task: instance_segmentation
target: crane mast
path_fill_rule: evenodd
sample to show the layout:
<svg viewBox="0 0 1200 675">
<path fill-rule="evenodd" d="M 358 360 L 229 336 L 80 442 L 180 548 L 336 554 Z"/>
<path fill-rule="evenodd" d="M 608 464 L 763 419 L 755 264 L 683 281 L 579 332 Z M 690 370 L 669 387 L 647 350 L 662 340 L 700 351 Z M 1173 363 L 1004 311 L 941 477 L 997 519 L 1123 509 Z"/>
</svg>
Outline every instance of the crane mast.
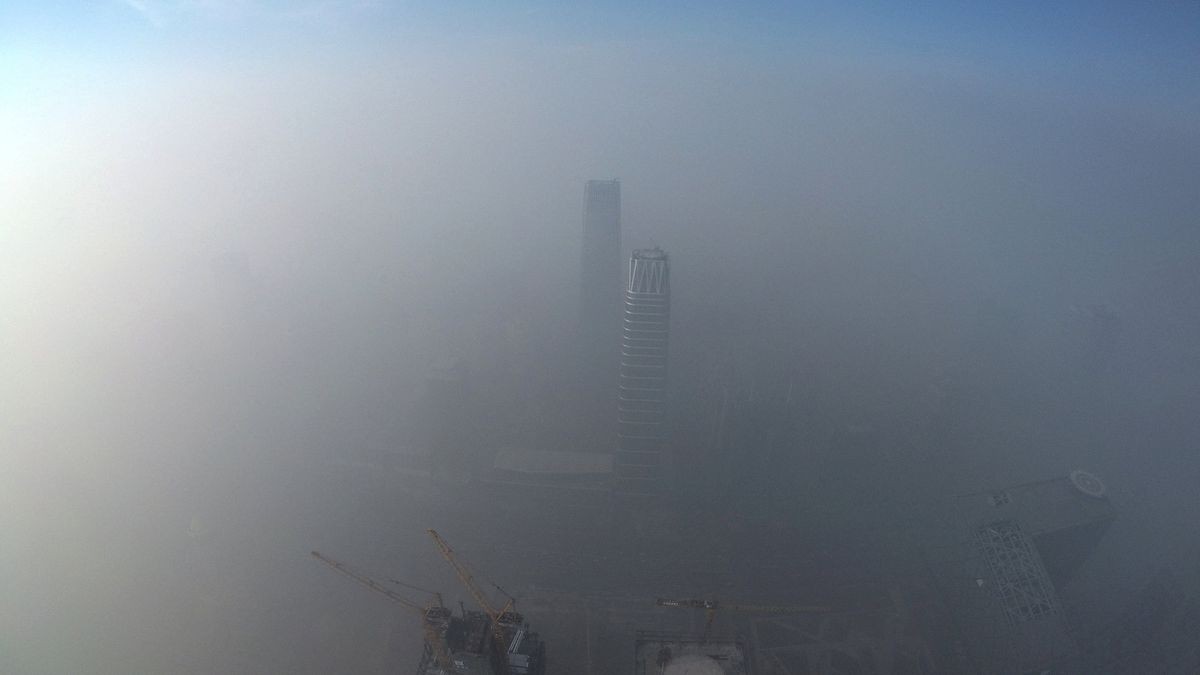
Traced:
<svg viewBox="0 0 1200 675">
<path fill-rule="evenodd" d="M 511 623 L 515 619 L 519 621 L 510 611 L 513 605 L 511 597 L 501 609 L 497 610 L 475 581 L 474 576 L 458 559 L 451 547 L 434 529 L 428 529 L 427 532 L 443 557 L 455 571 L 460 581 L 472 595 L 475 601 L 490 618 L 493 638 L 493 648 L 497 651 L 496 666 L 501 671 L 496 675 L 507 675 L 509 671 L 506 640 L 503 623 Z"/>
</svg>

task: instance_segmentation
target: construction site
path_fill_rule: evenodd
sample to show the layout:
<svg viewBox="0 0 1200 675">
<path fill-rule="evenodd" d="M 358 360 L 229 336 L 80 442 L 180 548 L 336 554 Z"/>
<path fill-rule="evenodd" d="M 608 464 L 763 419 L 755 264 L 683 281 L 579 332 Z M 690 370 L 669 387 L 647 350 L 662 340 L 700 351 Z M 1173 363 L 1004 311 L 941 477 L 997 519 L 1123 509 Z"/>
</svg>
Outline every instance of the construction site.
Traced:
<svg viewBox="0 0 1200 675">
<path fill-rule="evenodd" d="M 468 611 L 463 605 L 457 615 L 443 603 L 441 593 L 424 591 L 431 598 L 423 603 L 407 598 L 383 584 L 315 551 L 310 555 L 335 571 L 407 609 L 418 617 L 422 628 L 423 638 L 420 661 L 416 669 L 417 675 L 489 675 L 494 674 L 545 675 L 545 645 L 516 611 L 511 597 L 500 609 L 495 607 L 475 582 L 472 574 L 463 566 L 447 543 L 432 529 L 429 534 L 446 560 L 454 569 L 463 585 L 481 609 Z M 409 585 L 410 590 L 421 590 Z"/>
<path fill-rule="evenodd" d="M 1195 604 L 1159 581 L 1124 622 L 1138 625 L 1114 637 L 1114 627 L 1096 634 L 1081 634 L 1061 596 L 1115 515 L 1098 478 L 1078 471 L 1070 476 L 954 498 L 936 509 L 955 517 L 882 541 L 872 532 L 803 532 L 800 528 L 766 533 L 711 530 L 712 540 L 696 538 L 680 521 L 641 522 L 641 532 L 621 545 L 615 531 L 629 525 L 613 519 L 546 541 L 538 501 L 512 495 L 503 521 L 525 523 L 504 529 L 502 537 L 473 531 L 470 569 L 442 548 L 473 606 L 450 610 L 435 593 L 422 602 L 399 596 L 388 586 L 325 559 L 326 563 L 410 611 L 416 620 L 401 623 L 422 646 L 415 674 L 476 673 L 701 673 L 790 675 L 848 673 L 930 674 L 945 673 L 1105 672 L 1095 664 L 1144 654 L 1182 621 L 1196 621 Z M 498 603 L 482 590 L 473 569 L 516 571 L 504 586 L 513 595 Z M 587 508 L 616 508 L 599 502 Z"/>
</svg>

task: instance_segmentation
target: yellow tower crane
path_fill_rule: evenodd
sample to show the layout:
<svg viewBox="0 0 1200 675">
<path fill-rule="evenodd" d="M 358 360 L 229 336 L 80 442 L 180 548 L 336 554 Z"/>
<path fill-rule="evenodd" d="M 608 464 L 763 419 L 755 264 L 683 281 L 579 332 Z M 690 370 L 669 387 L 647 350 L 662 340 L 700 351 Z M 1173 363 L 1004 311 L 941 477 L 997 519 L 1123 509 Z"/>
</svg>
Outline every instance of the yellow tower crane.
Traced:
<svg viewBox="0 0 1200 675">
<path fill-rule="evenodd" d="M 452 665 L 450 654 L 441 636 L 451 617 L 451 611 L 443 605 L 441 595 L 433 591 L 434 600 L 423 605 L 399 594 L 367 576 L 354 571 L 342 563 L 327 557 L 316 551 L 312 551 L 310 555 L 335 571 L 369 589 L 385 596 L 409 610 L 420 615 L 426 643 L 430 646 L 435 663 L 444 672 L 450 672 Z"/>
<path fill-rule="evenodd" d="M 469 569 L 459 561 L 453 550 L 443 538 L 432 528 L 427 531 L 443 557 L 455 571 L 460 581 L 472 595 L 475 601 L 490 619 L 493 639 L 493 649 L 497 651 L 495 662 L 500 670 L 496 675 L 508 675 L 507 637 L 504 630 L 505 625 L 521 624 L 521 616 L 512 610 L 514 602 L 510 597 L 501 608 L 497 609 L 485 594 L 479 587 Z"/>
<path fill-rule="evenodd" d="M 810 606 L 769 606 L 719 602 L 715 600 L 657 598 L 656 606 L 696 609 L 705 610 L 706 622 L 701 642 L 707 642 L 718 610 L 746 613 L 765 614 L 787 614 L 820 613 L 829 611 L 828 607 Z"/>
</svg>

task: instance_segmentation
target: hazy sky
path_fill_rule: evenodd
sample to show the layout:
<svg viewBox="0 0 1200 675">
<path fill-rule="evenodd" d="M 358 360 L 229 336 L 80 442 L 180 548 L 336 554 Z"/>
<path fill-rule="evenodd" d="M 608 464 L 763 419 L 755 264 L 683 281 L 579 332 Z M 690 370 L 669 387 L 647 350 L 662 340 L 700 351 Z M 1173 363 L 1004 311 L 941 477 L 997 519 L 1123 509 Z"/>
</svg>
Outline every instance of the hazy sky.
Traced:
<svg viewBox="0 0 1200 675">
<path fill-rule="evenodd" d="M 1195 222 L 1200 96 L 1196 3 L 1009 3 L 983 10 L 954 3 L 827 3 L 503 4 L 145 1 L 84 3 L 9 2 L 0 7 L 0 148 L 1 298 L 19 353 L 59 354 L 81 330 L 132 330 L 119 312 L 144 313 L 140 302 L 187 308 L 183 298 L 220 304 L 211 268 L 232 258 L 263 293 L 313 290 L 307 302 L 353 313 L 405 286 L 397 315 L 438 310 L 432 288 L 486 308 L 477 291 L 483 279 L 537 268 L 571 284 L 581 182 L 589 177 L 616 176 L 626 181 L 626 245 L 662 243 L 683 259 L 706 260 L 721 250 L 727 269 L 753 257 L 782 264 L 829 262 L 858 246 L 869 256 L 908 249 L 969 274 L 954 285 L 1033 298 L 1061 292 L 1063 302 L 1125 301 L 1141 293 L 1113 271 L 1180 251 L 1147 232 L 1185 236 Z M 439 327 L 425 320 L 407 323 L 412 350 L 440 349 Z M 62 330 L 72 303 L 87 304 L 102 320 Z M 5 394 L 30 375 L 28 359 L 14 359 Z M 42 372 L 32 391 L 52 389 Z M 187 319 L 206 324 L 203 308 Z"/>
<path fill-rule="evenodd" d="M 1051 326 L 1074 307 L 1103 302 L 1121 316 L 1137 378 L 1129 383 L 1165 450 L 1146 472 L 1198 474 L 1192 455 L 1200 307 L 1197 218 L 1200 208 L 1200 4 L 1194 2 L 810 3 L 422 3 L 217 0 L 57 2 L 0 2 L 0 536 L 0 671 L 77 672 L 88 651 L 48 658 L 56 636 L 93 623 L 138 594 L 132 565 L 148 573 L 171 566 L 168 541 L 185 536 L 194 513 L 219 520 L 228 482 L 247 481 L 267 495 L 271 473 L 255 463 L 289 452 L 326 452 L 387 442 L 391 417 L 407 407 L 432 362 L 474 352 L 514 310 L 530 324 L 574 300 L 583 181 L 618 176 L 623 183 L 625 247 L 660 244 L 672 253 L 677 322 L 699 326 L 714 304 L 771 298 L 766 324 L 804 321 L 806 359 L 870 384 L 869 364 L 927 357 L 969 330 L 960 309 L 988 301 Z M 95 639 L 114 646 L 99 672 L 122 673 L 135 629 Z"/>
</svg>

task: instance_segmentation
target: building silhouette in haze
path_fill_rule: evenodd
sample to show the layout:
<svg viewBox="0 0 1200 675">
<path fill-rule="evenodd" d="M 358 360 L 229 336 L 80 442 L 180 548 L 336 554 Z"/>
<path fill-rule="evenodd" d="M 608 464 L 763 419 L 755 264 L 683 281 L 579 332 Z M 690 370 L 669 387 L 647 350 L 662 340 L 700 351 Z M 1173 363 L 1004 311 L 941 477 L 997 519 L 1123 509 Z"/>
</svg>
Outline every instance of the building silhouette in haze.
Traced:
<svg viewBox="0 0 1200 675">
<path fill-rule="evenodd" d="M 617 489 L 623 492 L 652 494 L 659 491 L 664 479 L 663 454 L 670 305 L 669 262 L 667 254 L 659 248 L 635 250 L 630 257 L 628 283 L 626 287 L 618 389 L 618 446 L 615 466 Z"/>
<path fill-rule="evenodd" d="M 620 291 L 621 277 L 620 228 L 621 204 L 620 183 L 616 180 L 588 180 L 585 186 L 581 260 L 579 343 L 581 354 L 581 370 L 594 396 L 610 396 L 617 359 L 616 337 L 620 319 Z"/>
</svg>

